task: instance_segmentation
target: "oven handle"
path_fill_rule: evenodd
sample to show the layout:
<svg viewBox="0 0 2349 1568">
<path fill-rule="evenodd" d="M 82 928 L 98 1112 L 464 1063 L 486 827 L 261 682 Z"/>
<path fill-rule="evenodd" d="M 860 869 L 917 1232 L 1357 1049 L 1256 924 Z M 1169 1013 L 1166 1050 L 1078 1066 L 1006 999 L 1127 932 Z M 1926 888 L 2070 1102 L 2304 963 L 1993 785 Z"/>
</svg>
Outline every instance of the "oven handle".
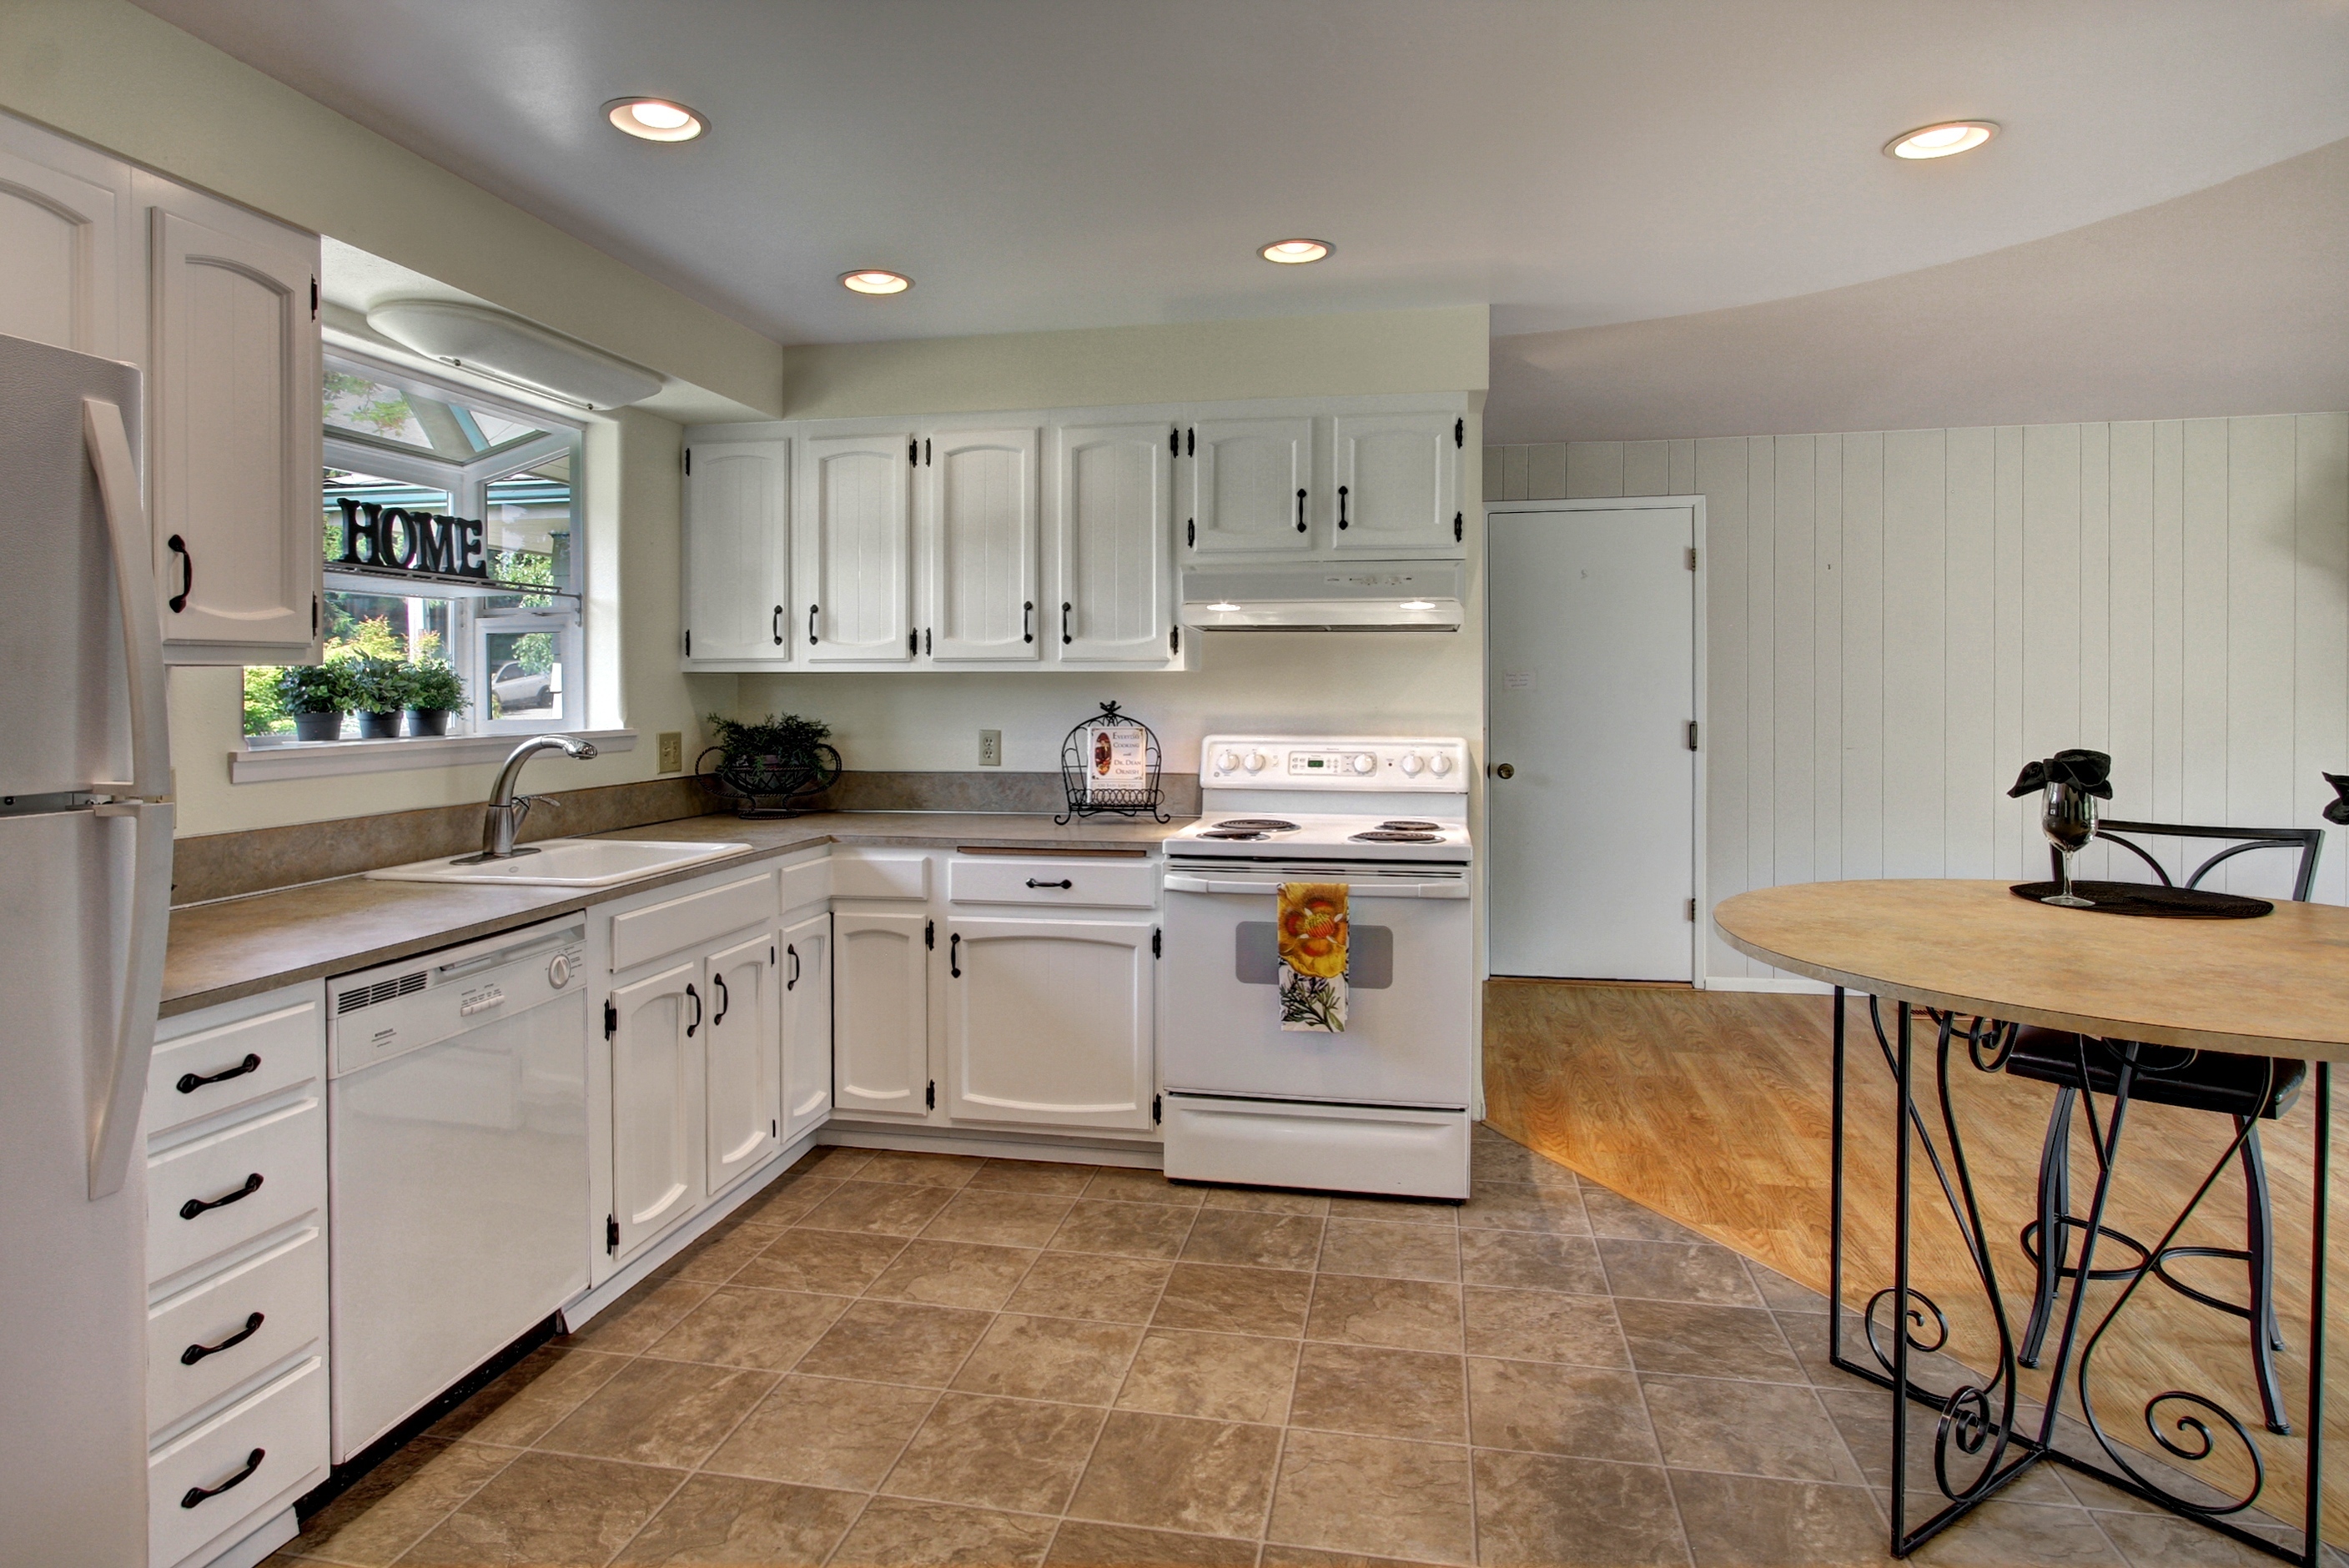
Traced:
<svg viewBox="0 0 2349 1568">
<path fill-rule="evenodd" d="M 1467 900 L 1471 894 L 1465 880 L 1455 882 L 1348 882 L 1350 898 L 1392 898 Z M 1281 882 L 1305 879 L 1251 880 L 1199 876 L 1170 872 L 1164 875 L 1163 885 L 1167 891 L 1196 893 L 1274 895 Z"/>
</svg>

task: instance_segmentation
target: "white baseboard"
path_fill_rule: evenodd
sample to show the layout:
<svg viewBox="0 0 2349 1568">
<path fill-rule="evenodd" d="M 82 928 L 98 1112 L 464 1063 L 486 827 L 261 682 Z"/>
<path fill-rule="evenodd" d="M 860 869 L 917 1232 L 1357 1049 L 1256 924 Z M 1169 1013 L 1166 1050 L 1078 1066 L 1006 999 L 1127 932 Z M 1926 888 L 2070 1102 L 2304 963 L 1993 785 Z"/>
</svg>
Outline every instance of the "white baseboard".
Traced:
<svg viewBox="0 0 2349 1568">
<path fill-rule="evenodd" d="M 1797 976 L 1708 976 L 1703 986 L 1708 990 L 1759 993 L 1830 995 L 1833 988 L 1825 983 Z"/>
<path fill-rule="evenodd" d="M 843 1123 L 836 1118 L 823 1127 L 816 1140 L 825 1146 L 957 1154 L 977 1157 L 1093 1164 L 1150 1170 L 1163 1168 L 1163 1145 L 1156 1137 L 1127 1140 L 1102 1139 L 1090 1140 L 963 1128 L 951 1130 L 871 1123 Z"/>
</svg>

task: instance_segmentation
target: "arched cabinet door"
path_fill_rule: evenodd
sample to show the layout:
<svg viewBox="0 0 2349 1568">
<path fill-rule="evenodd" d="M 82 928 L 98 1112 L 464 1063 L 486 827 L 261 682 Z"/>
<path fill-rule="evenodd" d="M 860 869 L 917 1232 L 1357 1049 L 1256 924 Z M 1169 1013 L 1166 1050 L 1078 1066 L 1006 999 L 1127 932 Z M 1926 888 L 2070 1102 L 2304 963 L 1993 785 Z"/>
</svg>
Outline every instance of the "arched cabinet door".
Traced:
<svg viewBox="0 0 2349 1568">
<path fill-rule="evenodd" d="M 688 449 L 685 526 L 685 655 L 688 668 L 788 663 L 805 645 L 794 634 L 789 541 L 791 445 L 787 439 L 738 442 L 695 442 Z"/>
<path fill-rule="evenodd" d="M 951 946 L 953 962 L 946 980 L 947 1108 L 953 1119 L 1052 1127 L 1143 1130 L 1152 1125 L 1155 997 L 1152 923 L 1128 920 L 1032 920 L 958 919 L 940 928 L 941 947 Z"/>
<path fill-rule="evenodd" d="M 1312 419 L 1299 418 L 1201 421 L 1185 434 L 1185 460 L 1192 464 L 1191 516 L 1186 521 L 1186 548 L 1194 558 L 1309 555 L 1315 545 L 1310 523 L 1316 509 Z"/>
<path fill-rule="evenodd" d="M 1373 558 L 1458 552 L 1454 521 L 1460 517 L 1457 472 L 1464 421 L 1444 412 L 1339 417 L 1331 420 L 1331 475 L 1321 511 L 1334 552 Z"/>
<path fill-rule="evenodd" d="M 914 659 L 911 569 L 910 492 L 916 447 L 911 434 L 810 438 L 802 443 L 793 573 L 792 634 L 801 639 L 799 650 L 813 664 L 853 662 L 906 663 Z"/>
<path fill-rule="evenodd" d="M 833 916 L 833 1105 L 839 1111 L 921 1119 L 929 1114 L 926 916 L 919 913 L 835 913 Z"/>
<path fill-rule="evenodd" d="M 783 1135 L 786 1140 L 829 1118 L 833 1102 L 832 914 L 821 911 L 784 928 L 781 1002 L 782 1076 L 784 1098 Z"/>
<path fill-rule="evenodd" d="M 1038 429 L 1031 428 L 941 431 L 923 438 L 922 480 L 927 564 L 927 609 L 923 620 L 923 655 L 941 664 L 1026 663 L 1040 660 L 1050 619 L 1039 603 Z"/>
<path fill-rule="evenodd" d="M 0 334 L 109 358 L 138 359 L 135 330 L 137 255 L 125 250 L 130 213 L 129 170 L 96 152 L 0 116 Z"/>
<path fill-rule="evenodd" d="M 1044 624 L 1065 662 L 1164 665 L 1172 659 L 1174 468 L 1176 462 L 1168 424 L 1070 426 L 1060 432 L 1057 478 L 1059 592 Z"/>
<path fill-rule="evenodd" d="M 781 953 L 771 926 L 713 953 L 706 962 L 708 1022 L 704 1027 L 706 1065 L 707 1191 L 714 1196 L 765 1162 L 781 1144 L 781 1064 L 775 994 Z"/>
<path fill-rule="evenodd" d="M 615 1257 L 622 1259 L 699 1205 L 704 1191 L 704 1027 L 708 998 L 701 994 L 701 964 L 692 961 L 677 964 L 613 990 L 611 1054 L 613 1120 L 614 1217 L 618 1230 Z"/>
</svg>

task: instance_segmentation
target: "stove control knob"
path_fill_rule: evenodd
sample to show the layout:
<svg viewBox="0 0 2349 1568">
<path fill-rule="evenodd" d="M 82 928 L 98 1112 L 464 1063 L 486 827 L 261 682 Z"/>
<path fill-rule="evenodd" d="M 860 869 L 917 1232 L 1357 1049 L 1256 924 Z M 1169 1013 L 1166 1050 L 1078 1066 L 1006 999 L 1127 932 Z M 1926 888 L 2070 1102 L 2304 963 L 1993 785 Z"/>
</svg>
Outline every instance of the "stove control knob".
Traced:
<svg viewBox="0 0 2349 1568">
<path fill-rule="evenodd" d="M 1373 772 L 1377 766 L 1377 759 L 1371 754 L 1358 754 L 1351 758 L 1351 769 L 1357 775 L 1365 775 Z"/>
<path fill-rule="evenodd" d="M 1244 759 L 1244 765 L 1247 771 L 1253 774 L 1260 771 L 1268 765 L 1268 759 L 1262 752 L 1252 750 Z"/>
<path fill-rule="evenodd" d="M 1429 768 L 1435 777 L 1442 778 L 1451 771 L 1454 763 L 1448 754 L 1438 752 L 1430 759 Z"/>
<path fill-rule="evenodd" d="M 1228 773 L 1240 766 L 1240 758 L 1236 752 L 1227 749 L 1219 753 L 1215 759 L 1214 767 L 1216 773 Z"/>
<path fill-rule="evenodd" d="M 1416 753 L 1404 755 L 1400 763 L 1401 769 L 1406 777 L 1417 777 L 1425 767 L 1425 761 Z"/>
</svg>

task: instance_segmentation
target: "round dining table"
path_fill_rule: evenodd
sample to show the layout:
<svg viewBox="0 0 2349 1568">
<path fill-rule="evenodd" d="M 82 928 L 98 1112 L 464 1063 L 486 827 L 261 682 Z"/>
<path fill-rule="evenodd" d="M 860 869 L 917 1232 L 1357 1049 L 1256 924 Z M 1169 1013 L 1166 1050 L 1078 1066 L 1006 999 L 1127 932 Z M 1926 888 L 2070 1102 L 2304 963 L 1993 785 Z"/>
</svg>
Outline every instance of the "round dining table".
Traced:
<svg viewBox="0 0 2349 1568">
<path fill-rule="evenodd" d="M 1943 1505 L 1910 1529 L 1906 1462 L 1891 1466 L 1891 1553 L 1903 1558 L 2044 1461 L 2084 1471 L 2261 1553 L 2312 1566 L 2322 1562 L 2326 1228 L 2333 1062 L 2349 1061 L 2349 908 L 2282 901 L 2256 919 L 2147 918 L 2046 905 L 1993 880 L 1880 880 L 1792 884 L 1738 893 L 1714 907 L 1714 925 L 1739 953 L 1835 989 L 1830 1354 L 1837 1366 L 1902 1396 L 1890 1400 L 1894 1452 L 1906 1455 L 1911 1406 L 1936 1411 L 1934 1469 Z M 2087 1380 L 2088 1353 L 2210 1188 L 2205 1181 L 2148 1256 L 2129 1267 L 2095 1267 L 2095 1248 L 2116 1171 L 2132 1074 L 2178 1059 L 2178 1049 L 2309 1061 L 2314 1099 L 2305 1494 L 2297 1543 L 2245 1527 L 2264 1483 L 2257 1470 L 2248 1493 L 2214 1494 L 2111 1439 L 2095 1421 Z M 2084 1290 L 2074 1289 L 2048 1367 L 2051 1396 L 2033 1417 L 2017 1411 L 2015 1350 L 2003 1330 L 1995 1373 L 1946 1389 L 1926 1389 L 1911 1372 L 1947 1340 L 1947 1319 L 1910 1280 L 1911 1191 L 1921 1156 L 1965 1243 L 1997 1322 L 2008 1322 L 1946 1078 L 1952 1066 L 1998 1071 L 2023 1024 L 2082 1037 L 2107 1043 L 2125 1065 L 2116 1085 L 2096 1085 L 2110 1109 L 2090 1121 L 2098 1180 L 2081 1231 L 2076 1277 L 2120 1280 L 2119 1297 L 2091 1323 Z M 1894 1279 L 1867 1304 L 1868 1365 L 1843 1355 L 1847 991 L 1866 995 L 1875 1052 L 1895 1083 Z M 2169 1452 L 2189 1461 L 2232 1436 L 2251 1447 L 2244 1425 L 2219 1401 L 2195 1390 L 2169 1390 L 2148 1403 L 2144 1416 L 2180 1435 Z M 2060 1449 L 2057 1421 L 2071 1373 L 2099 1455 Z M 1940 1103 L 1920 1102 L 1920 1082 L 1938 1088 Z"/>
</svg>

